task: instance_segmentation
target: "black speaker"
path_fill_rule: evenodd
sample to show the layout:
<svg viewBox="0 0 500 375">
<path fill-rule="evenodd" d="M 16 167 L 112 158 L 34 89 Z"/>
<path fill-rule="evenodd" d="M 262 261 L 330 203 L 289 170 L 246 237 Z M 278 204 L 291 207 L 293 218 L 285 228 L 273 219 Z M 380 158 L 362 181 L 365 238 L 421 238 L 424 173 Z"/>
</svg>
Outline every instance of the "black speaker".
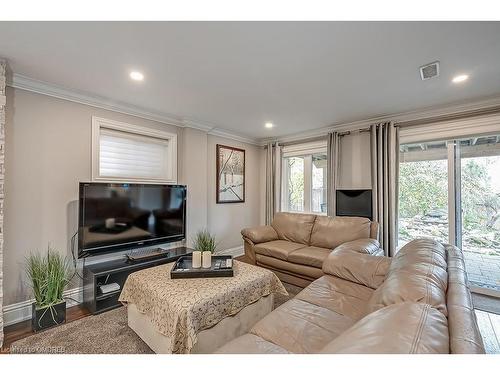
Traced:
<svg viewBox="0 0 500 375">
<path fill-rule="evenodd" d="M 364 217 L 373 220 L 372 199 L 372 189 L 367 189 L 363 190 L 336 190 L 336 216 L 351 216 Z"/>
</svg>

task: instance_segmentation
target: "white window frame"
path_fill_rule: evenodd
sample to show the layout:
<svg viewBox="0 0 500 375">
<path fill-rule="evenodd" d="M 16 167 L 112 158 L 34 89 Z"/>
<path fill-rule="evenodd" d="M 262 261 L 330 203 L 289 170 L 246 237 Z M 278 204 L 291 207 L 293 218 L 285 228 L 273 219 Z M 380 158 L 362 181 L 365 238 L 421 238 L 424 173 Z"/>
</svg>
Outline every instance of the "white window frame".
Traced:
<svg viewBox="0 0 500 375">
<path fill-rule="evenodd" d="M 154 129 L 146 127 L 117 121 L 94 116 L 92 116 L 92 150 L 91 167 L 92 181 L 103 182 L 134 182 L 161 183 L 177 183 L 177 134 Z M 100 176 L 100 141 L 101 131 L 105 129 L 118 131 L 130 134 L 132 136 L 136 135 L 150 137 L 156 139 L 164 140 L 168 142 L 167 153 L 167 170 L 164 178 L 151 179 L 140 177 L 122 177 Z"/>
<path fill-rule="evenodd" d="M 282 211 L 288 212 L 309 213 L 326 216 L 328 213 L 320 212 L 312 212 L 312 156 L 316 154 L 327 153 L 327 146 L 326 141 L 311 142 L 292 145 L 282 147 L 282 164 L 281 168 L 282 174 L 282 183 L 281 185 L 282 195 L 281 203 Z M 288 205 L 286 201 L 288 195 L 287 192 L 288 188 L 287 184 L 288 178 L 288 169 L 286 165 L 286 159 L 290 157 L 304 157 L 304 211 L 292 211 L 288 210 Z"/>
</svg>

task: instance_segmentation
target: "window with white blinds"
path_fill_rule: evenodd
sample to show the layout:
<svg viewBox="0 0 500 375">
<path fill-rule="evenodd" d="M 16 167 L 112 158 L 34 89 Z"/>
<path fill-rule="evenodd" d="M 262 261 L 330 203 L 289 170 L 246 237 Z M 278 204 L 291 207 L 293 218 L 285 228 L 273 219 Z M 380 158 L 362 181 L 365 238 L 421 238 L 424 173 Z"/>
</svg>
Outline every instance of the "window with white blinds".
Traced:
<svg viewBox="0 0 500 375">
<path fill-rule="evenodd" d="M 168 141 L 144 136 L 139 136 L 114 130 L 105 129 L 101 131 L 99 145 L 100 149 L 99 154 L 99 173 L 101 177 L 126 177 L 156 179 L 161 179 L 165 177 L 167 173 Z"/>
<path fill-rule="evenodd" d="M 93 122 L 94 156 L 93 179 L 99 180 L 175 182 L 176 148 L 176 135 L 160 132 L 153 130 L 135 127 L 131 128 L 129 124 L 118 123 L 96 118 Z"/>
</svg>

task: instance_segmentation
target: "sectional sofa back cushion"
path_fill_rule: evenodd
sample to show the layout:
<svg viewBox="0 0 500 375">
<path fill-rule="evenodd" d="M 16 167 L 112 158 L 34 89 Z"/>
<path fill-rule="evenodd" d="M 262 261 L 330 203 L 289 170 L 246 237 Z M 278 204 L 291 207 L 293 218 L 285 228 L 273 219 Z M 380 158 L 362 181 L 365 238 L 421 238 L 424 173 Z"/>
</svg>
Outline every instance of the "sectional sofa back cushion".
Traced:
<svg viewBox="0 0 500 375">
<path fill-rule="evenodd" d="M 277 233 L 280 240 L 284 240 L 302 244 L 309 245 L 311 233 L 316 217 L 314 214 L 300 214 L 280 212 L 275 214 L 272 224 L 272 226 Z"/>
<path fill-rule="evenodd" d="M 322 269 L 324 273 L 374 289 L 378 288 L 383 282 L 391 262 L 391 257 L 374 256 L 353 251 L 332 251 L 323 262 Z"/>
<path fill-rule="evenodd" d="M 408 302 L 390 305 L 364 317 L 324 347 L 320 353 L 367 354 L 375 353 L 426 354 L 449 354 L 449 335 L 447 319 L 442 313 L 427 304 Z"/>
<path fill-rule="evenodd" d="M 354 217 L 337 217 L 317 216 L 313 226 L 310 241 L 310 245 L 324 248 L 333 249 L 343 243 L 363 238 L 370 238 L 370 230 L 371 222 L 368 218 Z"/>
<path fill-rule="evenodd" d="M 411 242 L 405 246 L 394 256 L 385 279 L 381 286 L 375 290 L 367 306 L 367 314 L 393 304 L 403 302 L 415 302 L 428 304 L 437 309 L 447 317 L 446 295 L 448 278 L 447 267 L 446 250 L 442 244 L 436 241 L 428 239 L 419 239 Z"/>
</svg>

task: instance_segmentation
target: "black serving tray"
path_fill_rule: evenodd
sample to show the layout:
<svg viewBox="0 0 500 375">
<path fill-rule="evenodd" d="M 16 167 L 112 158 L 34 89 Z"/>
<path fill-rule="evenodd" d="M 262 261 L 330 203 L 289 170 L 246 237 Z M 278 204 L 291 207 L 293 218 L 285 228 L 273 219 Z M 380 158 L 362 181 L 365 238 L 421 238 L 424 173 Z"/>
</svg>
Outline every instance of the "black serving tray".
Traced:
<svg viewBox="0 0 500 375">
<path fill-rule="evenodd" d="M 225 277 L 231 277 L 234 275 L 233 268 L 221 269 L 214 269 L 215 261 L 220 260 L 232 259 L 232 256 L 228 255 L 222 255 L 216 256 L 212 255 L 212 264 L 211 268 L 192 268 L 192 256 L 184 256 L 178 259 L 172 268 L 170 273 L 171 279 L 192 278 L 202 278 Z"/>
</svg>

